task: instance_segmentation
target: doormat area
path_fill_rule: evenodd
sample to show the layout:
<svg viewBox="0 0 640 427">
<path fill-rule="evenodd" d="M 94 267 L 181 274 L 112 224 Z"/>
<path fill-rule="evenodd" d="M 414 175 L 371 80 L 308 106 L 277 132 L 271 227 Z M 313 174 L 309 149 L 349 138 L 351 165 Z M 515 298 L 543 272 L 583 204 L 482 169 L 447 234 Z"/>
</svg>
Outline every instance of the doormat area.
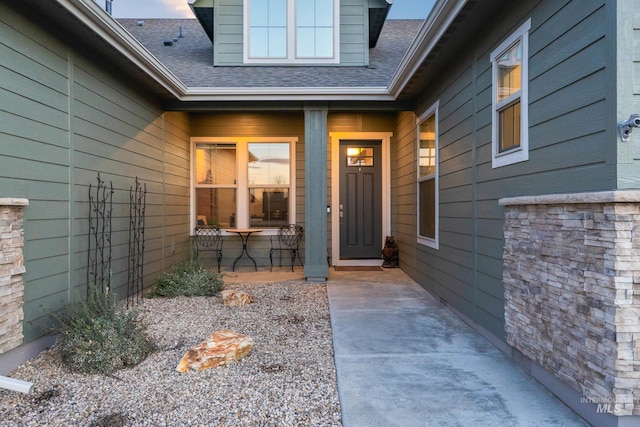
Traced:
<svg viewBox="0 0 640 427">
<path fill-rule="evenodd" d="M 334 266 L 335 271 L 379 271 L 383 270 L 382 267 L 378 266 Z"/>
</svg>

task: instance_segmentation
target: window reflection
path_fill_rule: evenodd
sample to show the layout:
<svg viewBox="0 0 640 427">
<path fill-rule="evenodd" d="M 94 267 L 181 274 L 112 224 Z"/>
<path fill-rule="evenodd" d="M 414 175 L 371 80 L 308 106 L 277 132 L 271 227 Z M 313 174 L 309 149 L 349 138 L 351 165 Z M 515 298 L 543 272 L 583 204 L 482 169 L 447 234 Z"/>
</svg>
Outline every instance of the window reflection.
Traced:
<svg viewBox="0 0 640 427">
<path fill-rule="evenodd" d="M 290 147 L 288 143 L 249 143 L 249 164 L 248 173 L 249 185 L 289 185 L 290 181 L 290 156 L 289 151 Z"/>
<path fill-rule="evenodd" d="M 436 140 L 435 131 L 435 115 L 432 115 L 420 124 L 420 133 L 419 166 L 419 176 L 423 177 L 431 175 L 435 173 L 436 161 L 436 149 L 435 144 Z"/>
<path fill-rule="evenodd" d="M 269 228 L 289 224 L 289 190 L 285 188 L 252 188 L 250 191 L 250 227 Z"/>
<path fill-rule="evenodd" d="M 236 163 L 236 144 L 199 144 L 196 149 L 195 171 L 196 175 L 196 183 L 201 184 L 235 184 L 237 178 Z"/>
<path fill-rule="evenodd" d="M 236 214 L 235 207 L 236 189 L 214 188 L 196 188 L 196 203 L 197 225 L 203 225 L 216 226 L 223 228 L 235 227 L 235 222 Z"/>
</svg>

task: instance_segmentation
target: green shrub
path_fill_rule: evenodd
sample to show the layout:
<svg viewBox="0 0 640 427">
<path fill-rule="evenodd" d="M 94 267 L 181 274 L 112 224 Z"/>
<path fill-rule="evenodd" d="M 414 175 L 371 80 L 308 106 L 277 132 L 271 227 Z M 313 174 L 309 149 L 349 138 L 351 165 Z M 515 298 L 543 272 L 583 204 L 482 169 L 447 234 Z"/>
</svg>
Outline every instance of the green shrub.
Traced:
<svg viewBox="0 0 640 427">
<path fill-rule="evenodd" d="M 157 280 L 157 284 L 150 296 L 174 297 L 179 296 L 213 296 L 220 292 L 224 287 L 224 283 L 222 279 L 222 275 L 202 265 L 198 260 L 194 258 L 177 264 L 173 267 L 172 271 L 163 273 Z"/>
<path fill-rule="evenodd" d="M 124 367 L 141 363 L 154 349 L 154 345 L 145 334 L 141 325 L 137 320 L 137 313 L 134 309 L 128 311 L 118 307 L 115 297 L 112 293 L 100 291 L 91 286 L 87 299 L 67 306 L 59 313 L 50 314 L 59 325 L 53 331 L 60 334 L 58 346 L 61 353 L 63 363 L 72 371 L 93 374 L 109 374 Z"/>
</svg>

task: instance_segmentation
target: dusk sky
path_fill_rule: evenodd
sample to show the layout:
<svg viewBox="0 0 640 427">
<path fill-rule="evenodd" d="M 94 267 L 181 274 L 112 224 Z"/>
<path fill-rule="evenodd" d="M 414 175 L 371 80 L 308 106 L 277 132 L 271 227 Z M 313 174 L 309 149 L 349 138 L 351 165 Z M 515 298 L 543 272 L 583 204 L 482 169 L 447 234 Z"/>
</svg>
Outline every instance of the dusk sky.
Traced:
<svg viewBox="0 0 640 427">
<path fill-rule="evenodd" d="M 115 18 L 192 18 L 194 17 L 188 5 L 188 0 L 113 0 L 112 5 L 112 13 Z M 388 18 L 391 19 L 425 19 L 436 0 L 394 0 Z M 96 0 L 98 4 L 104 7 L 106 0 Z"/>
</svg>

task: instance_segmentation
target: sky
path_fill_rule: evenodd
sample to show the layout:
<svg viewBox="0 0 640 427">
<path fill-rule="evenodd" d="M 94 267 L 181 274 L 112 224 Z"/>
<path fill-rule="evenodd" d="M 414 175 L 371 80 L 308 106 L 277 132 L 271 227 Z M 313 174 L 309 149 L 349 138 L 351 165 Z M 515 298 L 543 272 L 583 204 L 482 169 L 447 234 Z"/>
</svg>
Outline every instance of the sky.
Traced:
<svg viewBox="0 0 640 427">
<path fill-rule="evenodd" d="M 112 15 L 116 18 L 192 18 L 194 17 L 188 5 L 188 0 L 112 0 Z M 433 6 L 436 0 L 393 0 L 392 6 L 387 19 L 424 19 Z M 96 2 L 104 8 L 105 0 L 96 0 Z"/>
</svg>

